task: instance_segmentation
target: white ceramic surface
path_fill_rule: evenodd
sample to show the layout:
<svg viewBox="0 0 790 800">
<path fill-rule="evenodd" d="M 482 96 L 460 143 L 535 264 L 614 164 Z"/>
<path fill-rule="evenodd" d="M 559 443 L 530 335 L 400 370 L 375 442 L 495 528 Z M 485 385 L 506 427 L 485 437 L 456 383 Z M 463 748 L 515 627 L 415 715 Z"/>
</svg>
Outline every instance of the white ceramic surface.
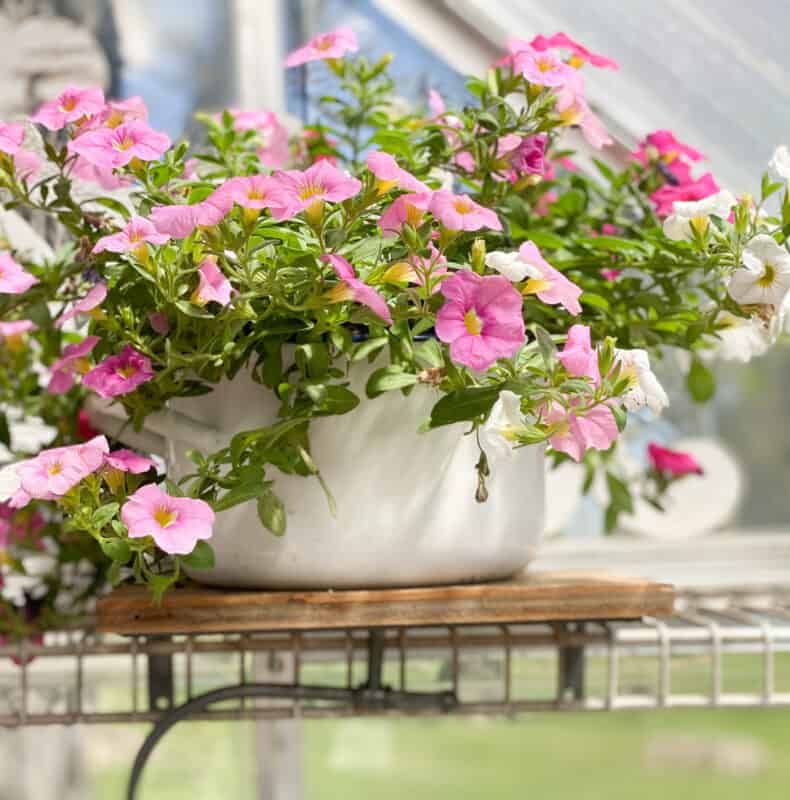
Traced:
<svg viewBox="0 0 790 800">
<path fill-rule="evenodd" d="M 439 396 L 436 390 L 419 384 L 408 399 L 393 391 L 369 402 L 363 395 L 369 366 L 357 366 L 351 376 L 351 388 L 363 399 L 357 409 L 345 415 L 318 419 L 311 423 L 311 453 L 335 498 L 338 512 L 333 518 L 318 480 L 267 471 L 288 513 L 287 532 L 277 538 L 260 525 L 254 501 L 218 514 L 212 543 L 217 563 L 211 571 L 192 572 L 192 578 L 211 585 L 257 588 L 366 588 L 424 585 L 496 579 L 515 574 L 534 558 L 543 528 L 544 456 L 542 447 L 523 448 L 492 466 L 487 503 L 475 502 L 477 446 L 460 423 L 423 434 L 416 432 Z M 273 423 L 278 405 L 271 392 L 242 374 L 206 396 L 173 400 L 171 411 L 149 417 L 148 445 L 162 432 L 169 436 L 164 452 L 170 472 L 177 478 L 193 469 L 184 452 L 201 445 L 223 447 L 236 432 Z"/>
</svg>

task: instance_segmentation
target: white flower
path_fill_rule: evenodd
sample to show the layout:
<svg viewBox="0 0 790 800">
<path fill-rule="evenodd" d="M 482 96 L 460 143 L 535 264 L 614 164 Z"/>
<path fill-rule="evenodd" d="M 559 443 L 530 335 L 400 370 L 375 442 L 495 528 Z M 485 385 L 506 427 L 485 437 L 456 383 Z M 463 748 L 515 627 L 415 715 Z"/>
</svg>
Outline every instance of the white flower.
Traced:
<svg viewBox="0 0 790 800">
<path fill-rule="evenodd" d="M 676 241 L 689 241 L 693 239 L 695 229 L 703 234 L 708 225 L 710 214 L 726 220 L 732 208 L 737 202 L 735 196 L 726 189 L 699 201 L 675 201 L 673 205 L 673 213 L 664 221 L 663 228 L 665 235 L 669 238 Z"/>
<path fill-rule="evenodd" d="M 790 150 L 785 144 L 777 147 L 769 163 L 769 169 L 780 177 L 785 180 L 790 180 Z"/>
<path fill-rule="evenodd" d="M 655 414 L 660 414 L 669 404 L 668 396 L 655 375 L 651 370 L 649 358 L 647 353 L 644 349 L 616 350 L 616 360 L 621 366 L 620 376 L 629 379 L 629 387 L 622 399 L 626 410 L 635 411 L 647 407 Z"/>
<path fill-rule="evenodd" d="M 429 179 L 438 181 L 440 185 L 439 189 L 448 191 L 452 191 L 454 186 L 454 177 L 453 173 L 438 167 L 435 167 L 430 170 L 428 175 Z"/>
<path fill-rule="evenodd" d="M 718 339 L 714 347 L 715 355 L 724 360 L 747 363 L 754 357 L 762 356 L 773 343 L 775 337 L 772 333 L 771 327 L 758 317 L 740 317 L 727 311 L 721 311 L 716 318 Z"/>
<path fill-rule="evenodd" d="M 498 251 L 494 251 L 486 254 L 485 265 L 498 272 L 513 282 L 519 282 L 528 277 L 536 279 L 543 279 L 543 273 L 535 266 L 523 260 L 518 251 L 510 252 Z"/>
<path fill-rule="evenodd" d="M 481 430 L 481 440 L 489 456 L 508 457 L 513 455 L 513 444 L 517 435 L 524 427 L 523 418 L 521 412 L 521 396 L 504 389 L 500 394 Z"/>
<path fill-rule="evenodd" d="M 17 464 L 11 464 L 0 469 L 0 502 L 4 502 L 10 499 L 17 491 L 20 487 L 20 480 L 16 470 Z"/>
<path fill-rule="evenodd" d="M 730 296 L 738 303 L 744 305 L 760 304 L 780 306 L 790 289 L 790 254 L 770 236 L 766 234 L 761 234 L 754 237 L 744 250 L 742 258 L 743 264 L 732 276 L 728 289 Z"/>
</svg>

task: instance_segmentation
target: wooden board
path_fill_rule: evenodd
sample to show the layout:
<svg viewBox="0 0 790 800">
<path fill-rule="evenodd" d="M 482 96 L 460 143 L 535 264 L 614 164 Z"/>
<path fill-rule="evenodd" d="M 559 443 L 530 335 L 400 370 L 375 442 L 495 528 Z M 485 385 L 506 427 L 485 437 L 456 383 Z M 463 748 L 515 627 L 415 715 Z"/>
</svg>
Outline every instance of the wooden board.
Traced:
<svg viewBox="0 0 790 800">
<path fill-rule="evenodd" d="M 430 625 L 624 619 L 671 614 L 675 594 L 672 585 L 633 578 L 621 578 L 598 572 L 528 572 L 503 582 L 423 588 L 326 591 L 268 591 L 220 590 L 194 585 L 167 592 L 160 607 L 152 604 L 146 587 L 125 585 L 97 602 L 97 626 L 99 631 L 129 634 L 208 633 L 255 631 L 302 630 Z"/>
</svg>

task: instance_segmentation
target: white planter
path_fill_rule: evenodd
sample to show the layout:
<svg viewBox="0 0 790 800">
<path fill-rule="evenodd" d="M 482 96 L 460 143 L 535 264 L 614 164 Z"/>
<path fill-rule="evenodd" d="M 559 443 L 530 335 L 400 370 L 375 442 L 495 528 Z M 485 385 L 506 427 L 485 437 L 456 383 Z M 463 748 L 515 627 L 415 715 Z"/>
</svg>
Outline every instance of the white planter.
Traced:
<svg viewBox="0 0 790 800">
<path fill-rule="evenodd" d="M 543 529 L 544 461 L 543 447 L 523 448 L 492 466 L 487 503 L 475 502 L 477 447 L 473 437 L 463 435 L 469 425 L 453 425 L 423 434 L 416 432 L 439 396 L 436 390 L 419 384 L 408 398 L 392 391 L 370 402 L 363 394 L 369 367 L 361 365 L 352 372 L 351 387 L 363 401 L 347 415 L 315 419 L 310 428 L 311 452 L 337 502 L 337 515 L 333 517 L 317 479 L 286 475 L 266 468 L 289 515 L 285 536 L 275 537 L 260 524 L 254 501 L 218 514 L 211 543 L 217 559 L 213 570 L 191 573 L 198 582 L 220 586 L 258 588 L 368 588 L 440 584 L 498 579 L 515 574 L 534 558 Z M 188 449 L 224 447 L 235 432 L 274 423 L 278 404 L 272 393 L 245 374 L 221 385 L 210 395 L 173 400 L 171 411 L 149 417 L 142 437 L 122 435 L 129 443 L 162 451 L 161 433 L 168 438 L 163 452 L 174 479 L 194 470 L 185 453 Z M 93 417 L 109 433 L 107 410 L 93 406 Z"/>
</svg>

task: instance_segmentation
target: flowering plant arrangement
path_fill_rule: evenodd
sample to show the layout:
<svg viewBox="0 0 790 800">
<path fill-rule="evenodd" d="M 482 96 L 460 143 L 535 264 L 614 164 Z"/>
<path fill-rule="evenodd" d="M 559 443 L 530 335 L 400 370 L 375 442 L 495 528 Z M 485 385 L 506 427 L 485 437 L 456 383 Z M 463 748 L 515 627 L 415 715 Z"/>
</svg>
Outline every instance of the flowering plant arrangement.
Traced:
<svg viewBox="0 0 790 800">
<path fill-rule="evenodd" d="M 0 631 L 22 636 L 47 625 L 107 584 L 132 574 L 160 596 L 181 575 L 181 566 L 210 567 L 213 517 L 237 503 L 256 501 L 262 524 L 277 536 L 288 526 L 272 470 L 323 481 L 309 444 L 312 419 L 347 413 L 387 392 L 400 392 L 405 405 L 418 385 L 431 387 L 436 399 L 422 432 L 459 422 L 478 441 L 477 500 L 486 502 L 488 475 L 518 448 L 546 444 L 553 460 L 573 459 L 607 475 L 610 526 L 633 502 L 611 456 L 630 411 L 660 413 L 669 401 L 650 365 L 670 347 L 689 351 L 688 387 L 701 402 L 713 394 L 710 355 L 744 360 L 767 349 L 781 330 L 790 272 L 785 236 L 790 228 L 790 156 L 777 151 L 778 182 L 765 177 L 759 201 L 721 191 L 710 174 L 693 174 L 702 155 L 664 130 L 650 135 L 619 172 L 596 158 L 589 174 L 579 169 L 562 135 L 579 128 L 590 148 L 603 148 L 610 137 L 585 100 L 584 68 L 617 68 L 563 34 L 509 43 L 508 53 L 481 78 L 469 80 L 470 103 L 453 111 L 432 91 L 428 109 L 405 113 L 394 102 L 387 57 L 374 64 L 359 56 L 353 31 L 344 28 L 316 38 L 289 56 L 287 65 L 326 69 L 339 82 L 336 94 L 321 98 L 322 119 L 293 138 L 271 112 L 233 110 L 204 116 L 207 144 L 193 150 L 150 128 L 141 98 L 107 102 L 99 89 L 68 89 L 23 124 L 0 124 L 0 179 L 6 207 L 50 215 L 73 237 L 47 264 L 8 248 L 0 257 L 0 438 L 6 447 L 0 527 L 4 587 Z M 243 370 L 280 403 L 276 424 L 238 433 L 216 452 L 191 452 L 194 472 L 175 483 L 154 460 L 90 429 L 88 410 L 115 404 L 135 431 L 173 399 L 203 395 Z M 649 499 L 655 503 L 670 482 L 698 469 L 692 457 L 652 445 Z M 47 449 L 33 451 L 15 442 L 14 429 L 32 417 L 51 427 Z M 349 389 L 349 369 L 369 364 L 364 398 Z M 778 217 L 765 212 L 767 199 L 785 189 Z"/>
</svg>

